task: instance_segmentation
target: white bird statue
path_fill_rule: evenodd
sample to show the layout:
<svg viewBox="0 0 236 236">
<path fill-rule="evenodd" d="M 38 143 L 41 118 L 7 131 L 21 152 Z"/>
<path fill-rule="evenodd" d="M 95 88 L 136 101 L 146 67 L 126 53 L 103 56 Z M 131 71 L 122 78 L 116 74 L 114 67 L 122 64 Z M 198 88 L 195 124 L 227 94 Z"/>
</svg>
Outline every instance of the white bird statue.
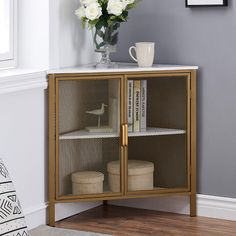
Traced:
<svg viewBox="0 0 236 236">
<path fill-rule="evenodd" d="M 102 104 L 100 109 L 90 110 L 92 111 L 86 111 L 87 114 L 97 115 L 98 117 L 98 128 L 100 128 L 101 115 L 103 115 L 105 111 L 105 107 L 109 106 L 103 103 Z"/>
</svg>

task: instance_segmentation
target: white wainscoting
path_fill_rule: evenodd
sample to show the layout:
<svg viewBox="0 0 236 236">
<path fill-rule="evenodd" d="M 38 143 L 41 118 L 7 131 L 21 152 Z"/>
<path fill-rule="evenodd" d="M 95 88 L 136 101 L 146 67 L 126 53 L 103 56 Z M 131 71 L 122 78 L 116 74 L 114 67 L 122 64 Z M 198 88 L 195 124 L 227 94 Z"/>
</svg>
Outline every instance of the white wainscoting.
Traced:
<svg viewBox="0 0 236 236">
<path fill-rule="evenodd" d="M 15 70 L 0 71 L 0 109 L 1 113 L 0 118 L 0 155 L 7 167 L 16 189 L 18 197 L 21 203 L 24 212 L 28 213 L 29 227 L 32 221 L 39 224 L 43 222 L 44 214 L 44 203 L 47 199 L 47 172 L 46 139 L 47 135 L 46 126 L 46 101 L 45 90 L 47 87 L 46 75 L 45 71 L 22 70 L 17 69 Z M 34 215 L 35 209 L 37 209 L 37 216 Z M 38 226 L 35 223 L 31 226 Z"/>
<path fill-rule="evenodd" d="M 1 71 L 0 74 L 0 94 L 4 94 L 14 92 L 32 89 L 43 89 L 43 90 L 47 88 L 46 72 L 44 71 L 25 70 L 21 69 L 14 69 L 16 70 L 11 70 Z"/>
<path fill-rule="evenodd" d="M 46 72 L 42 71 L 15 69 L 17 70 L 0 71 L 0 155 L 6 164 L 14 184 L 24 212 L 29 229 L 31 229 L 47 222 L 47 208 L 48 194 L 48 156 L 47 139 L 48 141 L 47 130 L 47 94 L 46 90 L 47 86 Z M 84 202 L 82 203 L 57 205 L 56 210 L 56 219 L 58 220 L 94 207 L 101 204 L 101 202 Z"/>
</svg>

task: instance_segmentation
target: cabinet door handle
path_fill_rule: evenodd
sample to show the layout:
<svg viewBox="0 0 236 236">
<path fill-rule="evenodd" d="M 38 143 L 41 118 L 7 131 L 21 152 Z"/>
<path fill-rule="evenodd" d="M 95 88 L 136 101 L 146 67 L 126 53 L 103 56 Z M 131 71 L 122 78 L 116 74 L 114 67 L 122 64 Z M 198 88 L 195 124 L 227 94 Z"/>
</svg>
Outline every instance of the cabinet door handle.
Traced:
<svg viewBox="0 0 236 236">
<path fill-rule="evenodd" d="M 126 124 L 122 124 L 121 127 L 121 146 L 128 146 L 128 125 Z"/>
</svg>

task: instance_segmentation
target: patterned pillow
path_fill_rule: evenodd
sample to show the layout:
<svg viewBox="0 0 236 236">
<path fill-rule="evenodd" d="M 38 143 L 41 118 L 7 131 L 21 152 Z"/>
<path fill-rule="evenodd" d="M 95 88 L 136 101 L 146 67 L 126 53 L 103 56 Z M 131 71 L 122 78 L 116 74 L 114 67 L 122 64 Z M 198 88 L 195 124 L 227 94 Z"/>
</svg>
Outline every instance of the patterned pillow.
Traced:
<svg viewBox="0 0 236 236">
<path fill-rule="evenodd" d="M 25 221 L 24 215 L 23 215 L 19 200 L 17 199 L 16 192 L 14 188 L 13 184 L 9 176 L 9 174 L 2 160 L 0 158 L 0 235 L 3 236 L 28 236 L 28 230 Z"/>
</svg>

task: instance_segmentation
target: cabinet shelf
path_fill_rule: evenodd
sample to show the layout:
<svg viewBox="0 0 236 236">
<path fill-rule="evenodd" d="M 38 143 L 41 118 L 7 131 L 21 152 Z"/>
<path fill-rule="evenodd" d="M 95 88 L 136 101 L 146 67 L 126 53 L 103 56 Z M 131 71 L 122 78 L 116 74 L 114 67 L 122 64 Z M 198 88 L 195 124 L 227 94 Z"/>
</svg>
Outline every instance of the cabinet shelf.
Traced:
<svg viewBox="0 0 236 236">
<path fill-rule="evenodd" d="M 129 138 L 130 137 L 147 136 L 157 136 L 168 135 L 172 135 L 185 134 L 186 132 L 185 130 L 177 129 L 161 128 L 151 127 L 147 127 L 147 129 L 146 131 L 138 132 L 132 132 L 128 133 Z"/>
<path fill-rule="evenodd" d="M 59 135 L 59 140 L 68 140 L 85 139 L 103 138 L 114 138 L 119 137 L 119 133 L 115 132 L 110 132 L 96 133 L 92 133 L 85 130 L 78 130 L 76 131 L 75 131 Z"/>
<path fill-rule="evenodd" d="M 91 133 L 85 130 L 79 130 L 71 132 L 63 134 L 62 133 L 59 137 L 59 140 L 67 140 L 86 139 L 105 138 L 114 138 L 119 137 L 119 133 L 115 132 L 94 133 Z M 128 133 L 129 138 L 130 137 L 149 136 L 154 136 L 171 135 L 175 135 L 184 134 L 187 132 L 184 130 L 178 129 L 160 128 L 152 127 L 148 127 L 146 131 L 138 132 L 132 132 Z"/>
</svg>

